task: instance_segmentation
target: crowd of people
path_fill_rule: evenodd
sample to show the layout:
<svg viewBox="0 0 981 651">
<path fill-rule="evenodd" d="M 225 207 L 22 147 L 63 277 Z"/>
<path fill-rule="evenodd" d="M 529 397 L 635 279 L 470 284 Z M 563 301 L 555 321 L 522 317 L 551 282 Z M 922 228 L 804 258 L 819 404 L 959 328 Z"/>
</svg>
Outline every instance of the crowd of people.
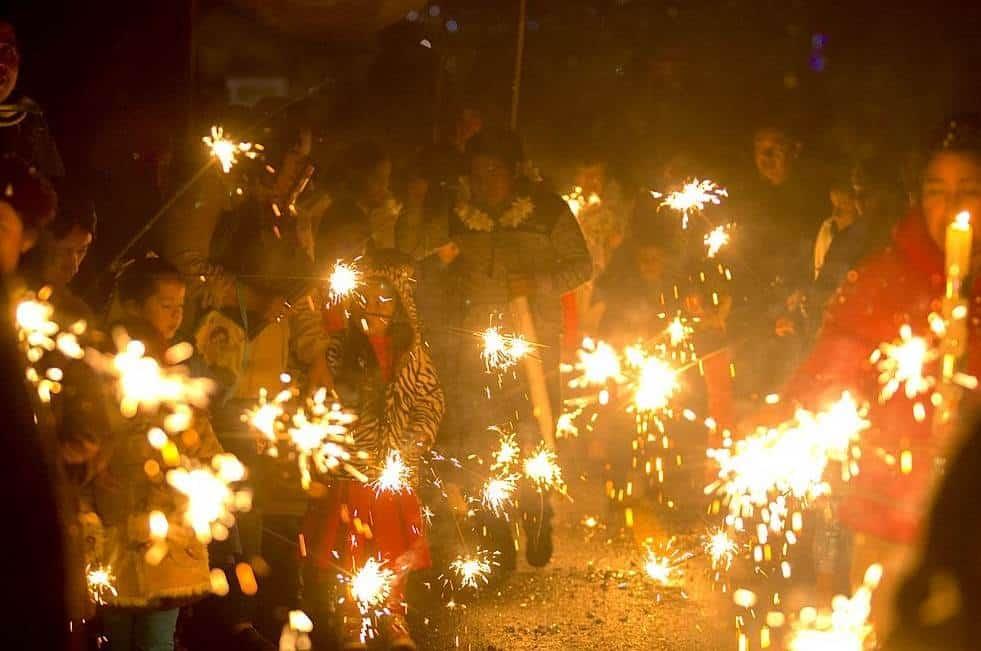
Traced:
<svg viewBox="0 0 981 651">
<path fill-rule="evenodd" d="M 517 135 L 489 123 L 476 105 L 459 110 L 450 140 L 400 157 L 377 142 L 351 143 L 332 164 L 321 166 L 310 127 L 289 104 L 261 102 L 249 118 L 261 126 L 262 159 L 240 161 L 228 175 L 213 168 L 175 201 L 146 239 L 106 271 L 113 291 L 103 296 L 72 283 L 98 233 L 94 204 L 66 173 L 34 103 L 15 94 L 19 56 L 12 27 L 2 25 L 0 40 L 0 271 L 4 284 L 1 350 L 5 398 L 3 481 L 9 495 L 7 553 L 17 597 L 2 638 L 10 648 L 67 649 L 104 637 L 113 651 L 174 649 L 177 635 L 185 648 L 273 649 L 287 611 L 300 605 L 318 616 L 318 633 L 345 649 L 367 648 L 356 602 L 337 598 L 337 567 L 359 567 L 374 557 L 396 572 L 381 633 L 390 649 L 416 649 L 405 615 L 407 577 L 430 567 L 440 541 L 427 532 L 425 472 L 413 473 L 414 491 L 380 493 L 353 476 L 321 475 L 303 492 L 292 466 L 263 454 L 242 415 L 264 390 L 281 388 L 284 373 L 303 390 L 326 387 L 359 417 L 352 431 L 360 476 L 373 480 L 392 451 L 415 469 L 425 460 L 490 455 L 504 426 L 526 450 L 553 436 L 565 391 L 559 370 L 588 335 L 620 346 L 659 335 L 676 316 L 691 324 L 701 363 L 685 375 L 704 411 L 735 431 L 758 413 L 766 395 L 780 391 L 786 404 L 816 405 L 844 388 L 874 397 L 877 376 L 867 356 L 905 322 L 922 331 L 943 292 L 945 227 L 959 210 L 981 215 L 981 124 L 969 117 L 946 122 L 922 152 L 915 176 L 897 161 L 875 156 L 818 167 L 793 127 L 768 117 L 745 140 L 750 165 L 713 176 L 729 191 L 725 203 L 702 210 L 685 226 L 660 197 L 703 175 L 687 153 L 665 160 L 654 187 L 636 187 L 618 178 L 609 155 L 598 147 L 580 156 L 566 186 L 530 162 Z M 256 499 L 223 540 L 206 545 L 193 536 L 172 535 L 163 557 L 148 556 L 147 514 L 172 508 L 172 491 L 146 465 L 155 452 L 143 420 L 120 416 L 106 384 L 84 360 L 57 359 L 62 390 L 45 403 L 25 381 L 26 365 L 14 315 L 23 291 L 47 298 L 60 325 L 86 321 L 90 346 L 111 352 L 121 328 L 161 364 L 175 342 L 194 343 L 189 373 L 212 380 L 210 404 L 195 408 L 185 434 L 174 438 L 180 458 L 205 461 L 231 452 L 248 468 Z M 903 401 L 874 409 L 861 473 L 837 508 L 832 584 L 847 593 L 872 561 L 887 568 L 877 599 L 891 603 L 925 522 L 935 475 L 926 461 L 903 474 L 871 451 L 912 447 L 917 459 L 938 457 L 943 446 Z M 517 567 L 519 548 L 532 566 L 546 566 L 552 555 L 551 508 L 536 495 L 521 495 L 517 522 L 485 512 L 473 529 L 506 572 Z M 539 369 L 488 375 L 475 336 L 492 326 L 533 340 Z M 96 610 L 87 598 L 83 569 L 93 554 L 113 561 L 114 595 Z M 606 447 L 589 451 L 606 471 L 611 499 L 633 480 L 613 432 Z M 466 496 L 479 489 L 472 475 L 448 462 L 437 487 L 451 508 L 467 512 Z M 331 301 L 324 281 L 338 260 L 356 264 L 363 280 L 356 297 Z M 907 628 L 918 618 L 911 603 L 930 590 L 927 574 L 947 567 L 934 556 L 902 603 Z M 248 589 L 236 567 L 259 558 L 265 568 L 258 595 Z M 981 320 L 973 316 L 965 371 L 981 371 L 981 348 L 972 344 Z M 730 242 L 709 258 L 706 235 L 724 225 Z M 232 587 L 226 597 L 211 596 L 214 568 L 222 569 Z M 892 627 L 884 613 L 877 620 L 883 635 Z"/>
</svg>

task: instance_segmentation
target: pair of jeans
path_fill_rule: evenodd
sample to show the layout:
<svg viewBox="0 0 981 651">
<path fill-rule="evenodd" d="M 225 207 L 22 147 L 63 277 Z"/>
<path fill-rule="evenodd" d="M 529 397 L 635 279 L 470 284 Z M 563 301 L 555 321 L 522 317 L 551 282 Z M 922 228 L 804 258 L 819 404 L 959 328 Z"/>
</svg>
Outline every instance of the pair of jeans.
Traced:
<svg viewBox="0 0 981 651">
<path fill-rule="evenodd" d="M 105 630 L 110 642 L 110 651 L 173 651 L 175 647 L 175 634 L 180 608 L 165 610 L 143 611 L 120 609 L 107 609 L 103 615 Z"/>
</svg>

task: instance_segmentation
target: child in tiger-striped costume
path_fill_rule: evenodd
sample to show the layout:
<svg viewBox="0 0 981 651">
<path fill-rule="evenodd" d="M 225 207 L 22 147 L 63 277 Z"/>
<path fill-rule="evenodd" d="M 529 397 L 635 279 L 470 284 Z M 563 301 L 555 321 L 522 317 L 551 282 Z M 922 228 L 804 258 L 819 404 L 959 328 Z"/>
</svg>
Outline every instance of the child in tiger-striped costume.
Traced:
<svg viewBox="0 0 981 651">
<path fill-rule="evenodd" d="M 420 458 L 432 447 L 444 410 L 444 398 L 432 360 L 421 338 L 413 295 L 411 269 L 395 251 L 380 251 L 360 263 L 364 284 L 360 289 L 361 299 L 351 307 L 346 329 L 334 335 L 326 353 L 335 388 L 344 405 L 355 408 L 358 418 L 351 430 L 363 472 L 373 481 L 391 456 L 397 454 L 407 468 L 408 480 L 396 488 L 370 484 L 351 478 L 330 478 L 318 499 L 312 500 L 303 528 L 313 565 L 323 576 L 337 575 L 339 570 L 352 574 L 373 558 L 395 574 L 387 601 L 384 632 L 390 649 L 416 649 L 406 625 L 403 591 L 409 571 L 427 568 L 431 563 L 417 490 Z M 337 612 L 342 649 L 366 649 L 362 617 L 349 594 Z"/>
</svg>

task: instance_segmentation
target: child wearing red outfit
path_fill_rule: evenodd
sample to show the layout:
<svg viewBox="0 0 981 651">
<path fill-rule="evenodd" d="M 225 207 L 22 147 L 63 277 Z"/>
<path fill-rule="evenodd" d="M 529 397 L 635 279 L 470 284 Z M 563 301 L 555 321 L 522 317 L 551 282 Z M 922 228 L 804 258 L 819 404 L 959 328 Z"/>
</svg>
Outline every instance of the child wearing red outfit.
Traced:
<svg viewBox="0 0 981 651">
<path fill-rule="evenodd" d="M 311 563 L 325 576 L 355 572 L 373 558 L 394 573 L 383 630 L 390 649 L 405 650 L 416 649 L 405 622 L 404 586 L 409 572 L 431 566 L 418 493 L 419 460 L 433 444 L 444 410 L 444 398 L 432 361 L 421 339 L 412 290 L 411 270 L 395 253 L 380 252 L 361 264 L 365 282 L 360 291 L 363 301 L 352 309 L 346 329 L 334 335 L 326 356 L 343 405 L 356 409 L 358 418 L 351 429 L 365 474 L 374 480 L 390 455 L 397 453 L 408 469 L 408 482 L 398 490 L 382 489 L 349 477 L 330 477 L 321 497 L 311 502 L 303 527 Z M 336 612 L 343 649 L 366 649 L 361 615 L 349 594 Z"/>
</svg>

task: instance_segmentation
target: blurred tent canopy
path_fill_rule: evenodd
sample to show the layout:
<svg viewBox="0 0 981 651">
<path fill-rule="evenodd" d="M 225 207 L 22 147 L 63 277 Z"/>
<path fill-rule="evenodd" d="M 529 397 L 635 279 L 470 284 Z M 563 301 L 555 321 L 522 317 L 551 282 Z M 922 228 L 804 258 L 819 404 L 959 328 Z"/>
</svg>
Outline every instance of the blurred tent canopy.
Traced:
<svg viewBox="0 0 981 651">
<path fill-rule="evenodd" d="M 268 26 L 282 32 L 304 38 L 345 43 L 358 42 L 370 37 L 382 29 L 404 18 L 410 10 L 419 9 L 426 4 L 425 0 L 277 0 L 273 2 L 266 0 L 231 0 L 231 3 L 247 10 Z"/>
</svg>

